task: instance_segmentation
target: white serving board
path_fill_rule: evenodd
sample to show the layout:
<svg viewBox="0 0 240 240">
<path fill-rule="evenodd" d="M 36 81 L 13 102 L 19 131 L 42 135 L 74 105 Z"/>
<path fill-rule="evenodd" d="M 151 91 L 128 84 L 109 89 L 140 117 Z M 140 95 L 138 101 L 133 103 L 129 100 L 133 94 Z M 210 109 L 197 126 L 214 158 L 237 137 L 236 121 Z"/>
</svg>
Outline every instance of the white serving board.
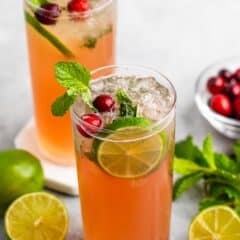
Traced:
<svg viewBox="0 0 240 240">
<path fill-rule="evenodd" d="M 57 165 L 47 159 L 42 152 L 37 143 L 35 127 L 33 119 L 31 119 L 20 131 L 16 137 L 14 142 L 16 147 L 17 148 L 26 150 L 30 152 L 37 157 L 38 157 L 41 162 L 42 166 L 44 170 L 46 185 L 49 189 L 58 191 L 64 193 L 76 196 L 78 195 L 78 186 L 76 168 L 74 167 L 69 167 Z"/>
</svg>

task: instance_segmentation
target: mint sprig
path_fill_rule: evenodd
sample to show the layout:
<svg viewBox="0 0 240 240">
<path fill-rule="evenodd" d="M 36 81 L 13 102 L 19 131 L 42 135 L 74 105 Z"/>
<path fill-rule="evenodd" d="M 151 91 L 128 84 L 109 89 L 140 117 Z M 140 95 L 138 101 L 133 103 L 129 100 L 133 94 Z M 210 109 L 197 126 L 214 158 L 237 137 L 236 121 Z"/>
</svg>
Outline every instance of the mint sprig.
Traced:
<svg viewBox="0 0 240 240">
<path fill-rule="evenodd" d="M 73 104 L 76 101 L 77 97 L 81 97 L 84 102 L 94 111 L 96 110 L 93 105 L 91 100 L 90 85 L 91 73 L 83 66 L 78 63 L 74 62 L 60 62 L 54 65 L 56 79 L 59 84 L 67 90 L 62 96 L 58 97 L 51 107 L 52 113 L 55 116 L 63 116 L 69 109 Z"/>
<path fill-rule="evenodd" d="M 222 204 L 230 206 L 240 213 L 240 142 L 236 142 L 233 147 L 234 153 L 234 158 L 231 158 L 227 155 L 214 152 L 212 138 L 210 135 L 204 140 L 202 150 L 193 143 L 193 139 L 190 135 L 184 140 L 176 144 L 176 148 L 175 153 L 176 157 L 174 161 L 174 169 L 178 174 L 182 175 L 175 183 L 173 193 L 173 198 L 176 199 L 180 197 L 183 193 L 198 183 L 203 183 L 203 188 L 204 196 L 199 205 L 199 209 L 201 210 L 210 206 Z"/>
<path fill-rule="evenodd" d="M 135 106 L 130 98 L 127 94 L 123 89 L 118 89 L 116 93 L 117 102 L 120 106 L 120 116 L 122 117 L 129 116 L 136 117 L 137 115 L 137 106 Z"/>
</svg>

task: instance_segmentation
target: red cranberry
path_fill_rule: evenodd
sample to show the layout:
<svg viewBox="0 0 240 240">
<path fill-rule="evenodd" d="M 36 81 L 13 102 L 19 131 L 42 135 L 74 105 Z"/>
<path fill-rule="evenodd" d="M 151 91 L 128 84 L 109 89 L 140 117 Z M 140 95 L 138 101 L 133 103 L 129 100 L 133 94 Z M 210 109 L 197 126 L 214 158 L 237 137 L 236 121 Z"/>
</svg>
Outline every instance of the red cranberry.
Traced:
<svg viewBox="0 0 240 240">
<path fill-rule="evenodd" d="M 234 98 L 240 97 L 240 84 L 238 83 L 231 83 L 226 89 L 226 94 L 232 99 L 236 99 Z"/>
<path fill-rule="evenodd" d="M 92 137 L 88 134 L 96 134 L 98 132 L 99 128 L 101 128 L 103 124 L 102 119 L 98 115 L 91 113 L 93 114 L 86 114 L 80 117 L 83 122 L 85 122 L 81 124 L 77 124 L 76 126 L 80 134 L 84 136 L 85 137 Z M 89 126 L 90 125 L 92 126 Z"/>
<path fill-rule="evenodd" d="M 240 120 L 240 97 L 239 97 L 235 99 L 233 105 L 234 117 Z"/>
<path fill-rule="evenodd" d="M 230 80 L 232 76 L 232 73 L 230 71 L 226 69 L 223 69 L 219 71 L 218 76 L 222 77 L 226 80 Z"/>
<path fill-rule="evenodd" d="M 96 97 L 93 103 L 94 107 L 100 112 L 109 112 L 113 110 L 115 105 L 115 101 L 113 99 L 110 95 L 106 95 L 102 94 L 104 95 L 98 95 L 100 96 Z"/>
<path fill-rule="evenodd" d="M 237 80 L 238 81 L 240 82 L 240 68 L 236 70 L 234 74 L 234 76 Z"/>
<path fill-rule="evenodd" d="M 230 101 L 228 97 L 223 94 L 217 94 L 213 96 L 210 101 L 210 105 L 211 109 L 220 114 L 226 116 L 231 116 L 232 112 L 232 106 Z"/>
<path fill-rule="evenodd" d="M 52 25 L 56 23 L 57 19 L 60 15 L 61 13 L 61 9 L 59 5 L 54 3 L 44 3 L 46 4 L 42 4 L 40 8 L 35 12 L 35 16 L 38 20 L 40 22 L 43 24 L 50 25 Z"/>
<path fill-rule="evenodd" d="M 215 94 L 220 93 L 224 90 L 225 86 L 225 81 L 223 77 L 217 76 L 219 77 L 213 77 L 209 79 L 207 83 L 207 87 L 210 93 Z"/>
<path fill-rule="evenodd" d="M 68 7 L 69 12 L 85 12 L 89 10 L 90 8 L 90 4 L 89 6 L 88 0 L 73 0 L 69 2 Z"/>
</svg>

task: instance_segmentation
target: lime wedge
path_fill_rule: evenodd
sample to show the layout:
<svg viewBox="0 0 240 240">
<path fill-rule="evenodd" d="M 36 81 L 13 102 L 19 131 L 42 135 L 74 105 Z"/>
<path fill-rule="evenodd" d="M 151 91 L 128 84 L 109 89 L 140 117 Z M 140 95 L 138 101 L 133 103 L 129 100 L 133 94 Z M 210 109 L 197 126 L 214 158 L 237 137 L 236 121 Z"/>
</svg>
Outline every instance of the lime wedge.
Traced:
<svg viewBox="0 0 240 240">
<path fill-rule="evenodd" d="M 43 27 L 33 16 L 26 11 L 25 12 L 25 18 L 28 23 L 38 32 L 45 38 L 50 42 L 61 52 L 66 56 L 71 58 L 74 57 L 73 53 L 57 38 Z"/>
<path fill-rule="evenodd" d="M 149 130 L 143 130 L 143 127 L 149 126 L 151 122 L 144 118 L 125 117 L 114 120 L 113 123 L 108 126 L 107 129 L 116 130 L 112 133 L 107 135 L 100 135 L 107 141 L 95 140 L 93 144 L 93 152 L 95 152 L 95 158 L 99 166 L 111 176 L 122 178 L 135 178 L 144 176 L 157 168 L 161 161 L 165 147 L 164 139 L 162 138 L 161 134 L 155 134 L 144 139 L 142 138 Z M 124 141 L 132 139 L 134 141 Z"/>
<path fill-rule="evenodd" d="M 236 213 L 231 208 L 224 206 L 216 206 L 214 207 L 208 208 L 197 215 L 194 219 L 190 226 L 189 233 L 189 240 L 240 240 L 240 219 Z"/>
<path fill-rule="evenodd" d="M 9 208 L 5 216 L 5 225 L 6 231 L 11 240 L 63 240 L 65 237 L 68 229 L 69 221 L 66 208 L 62 201 L 61 201 L 54 196 L 47 193 L 40 192 L 38 193 L 33 193 L 25 195 L 15 201 Z"/>
</svg>

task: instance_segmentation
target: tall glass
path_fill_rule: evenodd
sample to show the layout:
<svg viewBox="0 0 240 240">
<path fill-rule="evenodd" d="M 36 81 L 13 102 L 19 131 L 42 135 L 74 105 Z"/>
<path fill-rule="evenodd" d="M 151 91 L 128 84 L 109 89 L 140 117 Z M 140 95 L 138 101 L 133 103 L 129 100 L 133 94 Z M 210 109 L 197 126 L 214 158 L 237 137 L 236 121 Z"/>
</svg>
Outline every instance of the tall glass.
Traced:
<svg viewBox="0 0 240 240">
<path fill-rule="evenodd" d="M 71 0 L 59 0 L 51 1 L 51 3 L 57 3 L 61 8 L 61 13 L 57 18 L 51 16 L 51 11 L 34 5 L 31 0 L 24 0 L 24 6 L 26 24 L 30 65 L 34 103 L 36 127 L 39 145 L 47 157 L 51 160 L 59 164 L 70 165 L 74 163 L 74 155 L 70 117 L 68 113 L 65 117 L 54 117 L 51 113 L 51 105 L 56 98 L 63 94 L 64 90 L 57 83 L 54 76 L 54 64 L 60 61 L 72 60 L 77 61 L 89 69 L 94 69 L 103 65 L 114 64 L 115 60 L 116 11 L 116 0 L 88 0 L 93 5 L 91 9 L 83 13 L 76 13 L 67 11 L 67 5 Z"/>
<path fill-rule="evenodd" d="M 172 194 L 172 163 L 174 154 L 175 112 L 176 95 L 172 84 L 162 75 L 156 71 L 147 68 L 137 67 L 105 67 L 92 72 L 92 90 L 113 95 L 117 88 L 129 89 L 128 93 L 137 100 L 142 97 L 145 109 L 140 115 L 147 119 L 149 114 L 156 119 L 144 128 L 138 121 L 135 128 L 133 122 L 123 119 L 121 124 L 115 122 L 112 127 L 105 127 L 101 129 L 95 128 L 93 132 L 99 132 L 95 134 L 91 134 L 93 126 L 83 121 L 81 116 L 90 111 L 80 100 L 72 107 L 72 116 L 80 195 L 85 239 L 92 240 L 168 240 L 169 236 Z M 130 80 L 133 76 L 142 79 L 146 77 L 153 77 L 156 81 L 155 86 L 143 87 L 147 82 L 139 83 L 137 89 Z M 157 83 L 165 87 L 161 93 L 164 101 L 151 101 L 151 96 Z M 156 111 L 165 107 L 165 100 L 169 101 L 165 113 L 159 117 Z M 82 136 L 79 126 L 92 136 Z M 111 116 L 102 115 L 106 122 L 111 122 Z M 109 80 L 119 78 L 118 86 Z M 101 82 L 105 79 L 105 88 Z M 165 99 L 164 95 L 167 91 L 168 94 Z M 127 127 L 128 123 L 132 127 Z"/>
</svg>

